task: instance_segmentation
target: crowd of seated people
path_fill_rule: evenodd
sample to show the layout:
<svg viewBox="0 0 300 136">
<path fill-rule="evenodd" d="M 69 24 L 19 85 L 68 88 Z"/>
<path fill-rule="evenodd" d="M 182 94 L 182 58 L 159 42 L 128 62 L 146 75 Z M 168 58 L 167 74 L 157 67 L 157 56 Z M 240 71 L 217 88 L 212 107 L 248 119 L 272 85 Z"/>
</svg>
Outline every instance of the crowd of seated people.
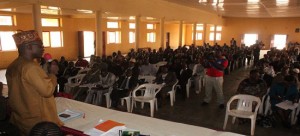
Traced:
<svg viewBox="0 0 300 136">
<path fill-rule="evenodd" d="M 287 100 L 293 103 L 297 104 L 299 100 L 299 73 L 300 65 L 298 60 L 299 56 L 298 48 L 295 46 L 289 48 L 281 50 L 276 50 L 278 49 L 273 48 L 265 54 L 263 58 L 257 61 L 253 68 L 255 70 L 251 70 L 249 78 L 246 79 L 241 82 L 238 88 L 237 93 L 242 94 L 247 94 L 256 96 L 260 98 L 264 95 L 270 96 L 270 101 L 271 106 L 272 114 L 268 114 L 263 116 L 273 117 L 281 121 L 284 126 L 290 128 L 292 124 L 291 119 L 291 115 L 292 109 L 286 110 L 278 107 L 276 104 L 283 102 Z M 268 87 L 269 92 L 266 91 Z M 263 101 L 263 104 L 267 102 Z"/>
</svg>

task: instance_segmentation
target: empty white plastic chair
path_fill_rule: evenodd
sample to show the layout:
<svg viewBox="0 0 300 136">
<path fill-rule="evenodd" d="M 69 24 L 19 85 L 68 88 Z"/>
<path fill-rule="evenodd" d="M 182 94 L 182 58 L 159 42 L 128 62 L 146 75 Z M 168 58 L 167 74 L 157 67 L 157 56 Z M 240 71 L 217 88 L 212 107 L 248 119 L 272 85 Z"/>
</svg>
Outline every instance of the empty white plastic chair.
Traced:
<svg viewBox="0 0 300 136">
<path fill-rule="evenodd" d="M 139 80 L 143 79 L 145 81 L 143 82 L 149 83 L 153 83 L 156 77 L 155 76 L 147 75 L 145 76 L 139 76 L 138 78 Z"/>
<path fill-rule="evenodd" d="M 176 85 L 178 84 L 178 80 L 177 79 L 175 83 L 172 87 L 172 90 L 167 93 L 170 95 L 170 103 L 172 107 L 175 101 L 176 93 Z"/>
<path fill-rule="evenodd" d="M 135 102 L 141 102 L 143 107 L 144 102 L 146 102 L 150 103 L 150 107 L 151 117 L 153 117 L 154 113 L 154 103 L 157 111 L 157 101 L 156 94 L 160 91 L 162 87 L 161 85 L 153 84 L 143 84 L 133 90 L 132 95 L 131 109 L 131 113 L 133 110 L 133 106 Z M 139 91 L 144 91 L 143 95 L 142 96 L 138 96 L 137 93 Z"/>
<path fill-rule="evenodd" d="M 250 95 L 239 94 L 229 98 L 231 99 L 227 102 L 226 113 L 223 128 L 224 131 L 225 129 L 227 124 L 228 116 L 232 116 L 233 117 L 232 122 L 233 123 L 235 122 L 235 118 L 237 117 L 242 118 L 247 118 L 251 119 L 251 135 L 254 135 L 255 129 L 256 118 L 259 107 L 261 103 L 261 102 L 260 98 Z M 236 108 L 231 109 L 231 104 L 234 100 L 238 100 L 238 103 Z M 253 106 L 255 106 L 254 111 L 253 110 Z M 252 103 L 255 102 L 256 104 L 256 105 Z"/>
</svg>

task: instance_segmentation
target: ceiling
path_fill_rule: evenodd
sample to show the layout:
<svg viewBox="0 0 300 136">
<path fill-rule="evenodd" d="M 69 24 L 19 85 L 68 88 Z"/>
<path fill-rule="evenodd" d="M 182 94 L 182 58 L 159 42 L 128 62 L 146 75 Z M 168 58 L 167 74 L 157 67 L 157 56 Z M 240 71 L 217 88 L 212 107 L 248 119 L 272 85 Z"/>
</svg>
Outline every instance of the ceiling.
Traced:
<svg viewBox="0 0 300 136">
<path fill-rule="evenodd" d="M 203 9 L 210 12 L 214 12 L 221 16 L 226 17 L 244 17 L 259 18 L 282 17 L 300 17 L 300 0 L 164 0 L 166 1 L 199 9 Z"/>
<path fill-rule="evenodd" d="M 215 13 L 223 17 L 238 17 L 263 18 L 286 17 L 300 17 L 300 0 L 162 0 L 173 4 L 177 4 L 181 5 L 211 12 Z M 32 12 L 32 6 L 27 3 L 16 2 L 4 0 L 0 0 L 0 9 L 12 8 L 12 10 L 7 12 L 17 12 L 28 13 Z M 58 12 L 57 9 L 50 9 L 47 14 L 52 13 L 50 14 L 69 15 L 76 17 L 93 17 L 94 15 L 90 13 L 86 12 L 78 11 L 74 9 L 68 9 L 60 8 Z M 115 13 L 105 13 L 102 17 L 116 17 Z M 118 16 L 120 19 L 125 18 L 125 19 L 130 17 L 122 17 Z"/>
</svg>

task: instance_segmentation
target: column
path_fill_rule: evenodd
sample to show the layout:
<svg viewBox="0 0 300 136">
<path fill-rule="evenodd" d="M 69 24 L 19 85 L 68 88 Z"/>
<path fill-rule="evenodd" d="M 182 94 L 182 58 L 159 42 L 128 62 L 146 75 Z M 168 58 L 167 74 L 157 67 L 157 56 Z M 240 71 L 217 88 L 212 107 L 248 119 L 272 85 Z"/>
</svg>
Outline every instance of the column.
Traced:
<svg viewBox="0 0 300 136">
<path fill-rule="evenodd" d="M 32 10 L 33 14 L 33 18 L 34 28 L 38 33 L 41 39 L 42 39 L 43 35 L 42 37 L 42 30 L 41 15 L 41 11 L 40 4 L 33 4 L 33 8 Z"/>
<path fill-rule="evenodd" d="M 162 18 L 160 20 L 160 31 L 161 37 L 160 35 L 161 43 L 160 44 L 163 49 L 164 49 L 165 39 L 165 33 L 164 29 L 165 25 L 164 27 L 164 20 L 166 19 Z"/>
<path fill-rule="evenodd" d="M 96 54 L 97 56 L 101 56 L 103 55 L 102 48 L 103 50 L 103 45 L 102 30 L 102 26 L 101 28 L 102 20 L 102 15 L 101 11 L 96 11 L 96 22 L 95 20 L 96 24 Z"/>
<path fill-rule="evenodd" d="M 203 33 L 202 37 L 203 41 L 203 46 L 204 44 L 205 42 L 206 44 L 207 32 L 207 27 L 206 29 L 207 25 L 205 22 L 203 25 Z"/>
<path fill-rule="evenodd" d="M 182 34 L 183 28 L 182 30 L 183 26 L 183 21 L 181 20 L 179 24 L 179 46 L 182 46 Z"/>
<path fill-rule="evenodd" d="M 194 23 L 193 26 L 193 43 L 196 47 L 196 31 L 197 23 Z"/>
<path fill-rule="evenodd" d="M 140 16 L 139 15 L 135 17 L 135 28 L 136 26 L 135 33 L 135 49 L 137 52 L 138 47 L 139 49 L 140 41 Z"/>
</svg>

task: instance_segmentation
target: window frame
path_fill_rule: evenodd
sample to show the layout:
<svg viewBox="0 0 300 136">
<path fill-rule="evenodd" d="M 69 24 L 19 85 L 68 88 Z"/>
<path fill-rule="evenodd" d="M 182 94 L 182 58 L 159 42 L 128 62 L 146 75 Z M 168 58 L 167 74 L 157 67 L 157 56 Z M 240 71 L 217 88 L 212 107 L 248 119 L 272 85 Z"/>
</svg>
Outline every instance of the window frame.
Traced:
<svg viewBox="0 0 300 136">
<path fill-rule="evenodd" d="M 10 17 L 10 23 L 12 24 L 1 24 L 0 22 L 0 26 L 15 26 L 14 16 L 12 15 L 1 15 L 0 13 L 0 17 Z"/>
<path fill-rule="evenodd" d="M 41 21 L 42 27 L 61 27 L 62 26 L 61 23 L 61 18 L 41 18 Z M 43 24 L 43 20 L 47 20 L 45 19 L 54 20 L 54 19 L 57 20 L 57 25 L 47 25 Z"/>
<path fill-rule="evenodd" d="M 106 33 L 107 39 L 106 38 L 107 42 L 106 43 L 108 44 L 106 45 L 113 44 L 121 44 L 121 31 L 107 31 L 107 35 Z M 114 33 L 114 38 L 115 36 L 114 41 L 111 41 L 110 39 L 110 35 L 109 37 L 110 33 Z"/>
<path fill-rule="evenodd" d="M 1 38 L 1 34 L 0 36 L 0 52 L 6 52 L 13 51 L 17 51 L 17 47 L 14 40 L 12 36 L 11 37 L 12 42 L 10 42 L 14 44 L 11 45 L 7 45 L 10 46 L 14 46 L 14 48 L 10 49 L 6 50 L 8 49 L 3 50 L 3 46 L 1 40 L 2 42 Z M 12 35 L 16 33 L 16 31 L 0 31 L 1 32 L 7 32 L 5 33 L 10 32 L 14 33 Z M 6 33 L 5 35 L 7 35 Z M 6 38 L 5 40 L 7 40 Z M 5 43 L 7 43 L 6 41 Z"/>
<path fill-rule="evenodd" d="M 43 44 L 45 48 L 49 48 L 47 47 L 54 48 L 59 48 L 64 47 L 63 42 L 63 32 L 61 31 L 44 31 L 42 32 L 43 38 Z M 52 41 L 53 37 L 51 36 L 52 35 L 50 34 L 54 32 L 59 32 L 60 36 L 60 46 L 56 46 L 52 45 L 54 43 Z M 48 33 L 48 37 L 49 45 L 45 45 L 45 40 L 44 33 Z"/>
</svg>

